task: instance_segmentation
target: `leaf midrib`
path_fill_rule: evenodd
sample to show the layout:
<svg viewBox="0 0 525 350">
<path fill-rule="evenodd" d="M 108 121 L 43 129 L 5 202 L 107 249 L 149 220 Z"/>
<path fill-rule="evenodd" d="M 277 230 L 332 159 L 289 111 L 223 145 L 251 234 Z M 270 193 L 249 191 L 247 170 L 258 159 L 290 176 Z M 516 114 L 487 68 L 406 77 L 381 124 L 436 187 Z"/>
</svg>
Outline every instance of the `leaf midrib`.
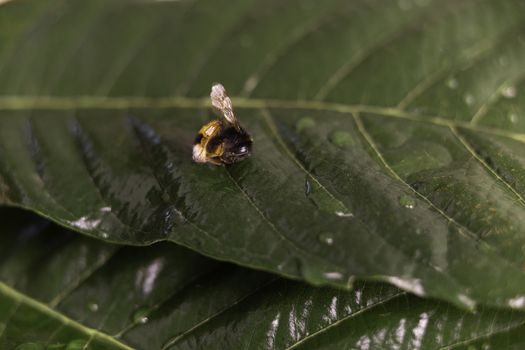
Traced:
<svg viewBox="0 0 525 350">
<path fill-rule="evenodd" d="M 22 304 L 22 303 L 31 307 L 47 315 L 52 318 L 59 320 L 61 323 L 66 324 L 93 338 L 97 337 L 106 341 L 120 349 L 128 350 L 132 350 L 134 349 L 107 334 L 95 329 L 86 326 L 49 307 L 49 306 L 23 294 L 0 281 L 0 293 L 13 300 Z"/>
<path fill-rule="evenodd" d="M 525 133 L 514 132 L 503 129 L 475 124 L 465 121 L 460 121 L 448 116 L 428 114 L 418 114 L 394 107 L 389 107 L 359 104 L 355 105 L 331 102 L 300 100 L 261 99 L 238 97 L 232 97 L 237 109 L 259 109 L 270 108 L 293 109 L 304 109 L 345 113 L 364 113 L 391 118 L 407 120 L 446 127 L 463 128 L 509 138 L 520 142 L 525 143 Z M 169 97 L 157 97 L 153 98 L 132 96 L 116 97 L 109 97 L 84 95 L 71 97 L 47 96 L 0 96 L 0 111 L 19 111 L 36 109 L 45 110 L 111 109 L 153 108 L 157 109 L 180 108 L 211 108 L 209 97 L 193 98 L 175 96 Z"/>
</svg>

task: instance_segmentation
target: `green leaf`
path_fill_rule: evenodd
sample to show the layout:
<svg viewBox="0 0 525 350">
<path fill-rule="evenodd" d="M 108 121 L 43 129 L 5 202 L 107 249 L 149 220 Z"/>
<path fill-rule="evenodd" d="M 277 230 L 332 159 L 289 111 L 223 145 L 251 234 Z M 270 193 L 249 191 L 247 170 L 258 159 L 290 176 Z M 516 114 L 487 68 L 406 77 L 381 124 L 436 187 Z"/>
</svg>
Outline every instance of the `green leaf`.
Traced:
<svg viewBox="0 0 525 350">
<path fill-rule="evenodd" d="M 525 308 L 523 260 L 525 243 L 525 171 L 522 73 L 525 51 L 522 0 L 409 1 L 286 1 L 208 0 L 178 1 L 81 1 L 12 2 L 1 6 L 2 42 L 0 52 L 0 200 L 6 204 L 29 208 L 68 227 L 114 242 L 141 245 L 169 239 L 211 257 L 318 284 L 347 288 L 357 279 L 385 281 L 417 294 L 439 298 L 471 309 L 478 303 L 501 307 Z M 199 127 L 211 117 L 207 96 L 212 81 L 222 81 L 232 94 L 238 117 L 256 139 L 253 158 L 230 167 L 212 168 L 191 163 L 191 143 Z"/>
<path fill-rule="evenodd" d="M 0 215 L 3 223 L 0 238 L 0 349 L 108 349 L 253 349 L 344 349 L 421 349 L 441 347 L 456 349 L 472 346 L 477 349 L 521 348 L 524 314 L 516 311 L 498 311 L 482 307 L 477 314 L 466 313 L 446 304 L 417 298 L 385 284 L 358 283 L 353 292 L 313 287 L 260 272 L 210 260 L 170 243 L 161 243 L 148 247 L 116 246 L 73 233 L 20 210 L 2 209 Z"/>
</svg>

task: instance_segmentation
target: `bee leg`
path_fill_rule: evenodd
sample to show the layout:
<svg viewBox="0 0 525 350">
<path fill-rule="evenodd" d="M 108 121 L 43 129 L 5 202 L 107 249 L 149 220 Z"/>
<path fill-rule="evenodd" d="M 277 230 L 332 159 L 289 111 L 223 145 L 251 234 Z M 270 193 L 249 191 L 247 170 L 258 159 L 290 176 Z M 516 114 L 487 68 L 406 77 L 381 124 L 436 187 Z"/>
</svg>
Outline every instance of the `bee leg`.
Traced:
<svg viewBox="0 0 525 350">
<path fill-rule="evenodd" d="M 220 159 L 220 157 L 210 157 L 206 160 L 210 163 L 217 166 L 224 166 L 224 164 Z"/>
</svg>

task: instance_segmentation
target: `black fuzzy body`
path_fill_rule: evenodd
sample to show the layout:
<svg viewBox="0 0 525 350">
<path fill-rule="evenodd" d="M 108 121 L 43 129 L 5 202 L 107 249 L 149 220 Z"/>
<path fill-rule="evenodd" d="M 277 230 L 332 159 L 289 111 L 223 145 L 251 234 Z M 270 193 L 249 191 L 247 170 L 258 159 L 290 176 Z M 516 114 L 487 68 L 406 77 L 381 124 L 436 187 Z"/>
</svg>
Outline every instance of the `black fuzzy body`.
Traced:
<svg viewBox="0 0 525 350">
<path fill-rule="evenodd" d="M 206 146 L 206 151 L 210 153 L 215 153 L 215 151 L 222 143 L 222 153 L 218 156 L 221 162 L 225 164 L 232 164 L 247 158 L 251 155 L 253 141 L 251 137 L 244 128 L 240 127 L 229 126 L 221 129 L 218 134 L 209 140 Z"/>
</svg>

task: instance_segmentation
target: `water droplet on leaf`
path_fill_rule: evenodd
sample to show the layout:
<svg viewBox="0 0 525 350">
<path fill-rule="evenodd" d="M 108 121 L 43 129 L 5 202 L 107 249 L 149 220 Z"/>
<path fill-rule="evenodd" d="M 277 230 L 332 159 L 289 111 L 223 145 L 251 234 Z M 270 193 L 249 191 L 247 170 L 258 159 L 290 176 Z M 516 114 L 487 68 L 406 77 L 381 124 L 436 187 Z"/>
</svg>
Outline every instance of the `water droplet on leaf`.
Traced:
<svg viewBox="0 0 525 350">
<path fill-rule="evenodd" d="M 339 281 L 343 279 L 343 274 L 339 272 L 327 272 L 322 275 L 326 278 L 326 279 L 334 281 Z"/>
<path fill-rule="evenodd" d="M 327 245 L 332 245 L 334 241 L 334 237 L 332 233 L 323 233 L 319 235 L 319 241 Z"/>
<path fill-rule="evenodd" d="M 503 88 L 501 92 L 502 96 L 506 98 L 512 98 L 516 97 L 517 93 L 516 87 L 514 86 L 507 86 Z"/>
<path fill-rule="evenodd" d="M 469 93 L 468 93 L 464 96 L 464 100 L 466 104 L 470 106 L 474 104 L 475 103 L 475 99 L 473 95 Z"/>
<path fill-rule="evenodd" d="M 451 89 L 456 89 L 458 86 L 459 85 L 457 79 L 453 78 L 455 77 L 450 77 L 446 82 L 447 87 Z"/>
<path fill-rule="evenodd" d="M 96 303 L 92 303 L 94 302 L 88 304 L 88 309 L 93 312 L 94 312 L 98 311 L 99 307 L 100 306 Z"/>
<path fill-rule="evenodd" d="M 425 291 L 423 285 L 421 284 L 421 280 L 413 278 L 406 278 L 394 276 L 390 276 L 386 278 L 388 282 L 400 288 L 411 292 L 419 296 L 425 296 Z"/>
<path fill-rule="evenodd" d="M 145 308 L 139 308 L 133 315 L 133 322 L 135 323 L 142 324 L 146 324 L 149 320 L 148 314 L 149 310 Z"/>
<path fill-rule="evenodd" d="M 523 296 L 519 296 L 508 300 L 508 305 L 512 308 L 516 309 L 520 309 L 524 307 L 525 305 L 525 297 Z"/>
<path fill-rule="evenodd" d="M 468 308 L 472 310 L 474 310 L 476 306 L 476 302 L 470 298 L 470 297 L 465 294 L 458 294 L 457 297 L 460 302 Z"/>
<path fill-rule="evenodd" d="M 88 340 L 82 339 L 77 339 L 70 341 L 67 345 L 66 350 L 79 350 L 86 349 L 87 341 Z"/>
<path fill-rule="evenodd" d="M 344 131 L 336 131 L 330 135 L 329 140 L 338 147 L 345 148 L 351 145 L 352 145 L 353 141 L 352 135 L 348 132 Z"/>
<path fill-rule="evenodd" d="M 325 284 L 327 279 L 330 280 L 336 280 L 342 278 L 342 274 L 338 272 L 326 272 L 325 268 L 317 265 L 318 264 L 301 263 L 300 267 L 301 273 L 305 280 L 310 283 L 314 285 L 320 285 Z"/>
<path fill-rule="evenodd" d="M 311 185 L 307 177 L 305 180 L 305 195 L 308 196 L 311 192 Z"/>
<path fill-rule="evenodd" d="M 347 218 L 354 217 L 354 214 L 350 212 L 336 211 L 335 213 L 337 216 Z"/>
<path fill-rule="evenodd" d="M 405 195 L 404 195 L 399 198 L 399 204 L 408 209 L 412 209 L 415 207 L 416 203 L 415 199 L 412 197 Z"/>
<path fill-rule="evenodd" d="M 296 124 L 296 131 L 300 133 L 306 129 L 307 129 L 311 128 L 315 126 L 315 122 L 312 118 L 308 117 L 302 117 Z"/>
</svg>

